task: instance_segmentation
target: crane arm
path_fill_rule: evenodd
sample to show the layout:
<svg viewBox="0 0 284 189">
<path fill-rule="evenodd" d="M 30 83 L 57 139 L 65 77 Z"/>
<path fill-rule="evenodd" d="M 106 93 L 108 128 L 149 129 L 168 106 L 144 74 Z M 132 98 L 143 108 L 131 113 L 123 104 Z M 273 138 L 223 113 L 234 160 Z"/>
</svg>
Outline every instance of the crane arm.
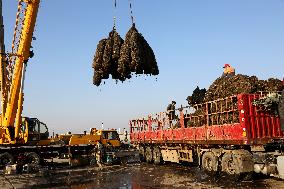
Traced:
<svg viewBox="0 0 284 189">
<path fill-rule="evenodd" d="M 6 108 L 8 91 L 7 89 L 9 85 L 9 83 L 7 75 L 8 75 L 7 70 L 7 62 L 5 50 L 4 37 L 4 27 L 2 11 L 2 0 L 0 0 L 0 67 L 1 71 L 0 76 L 1 87 L 2 109 L 2 116 L 4 111 L 5 113 Z"/>
</svg>

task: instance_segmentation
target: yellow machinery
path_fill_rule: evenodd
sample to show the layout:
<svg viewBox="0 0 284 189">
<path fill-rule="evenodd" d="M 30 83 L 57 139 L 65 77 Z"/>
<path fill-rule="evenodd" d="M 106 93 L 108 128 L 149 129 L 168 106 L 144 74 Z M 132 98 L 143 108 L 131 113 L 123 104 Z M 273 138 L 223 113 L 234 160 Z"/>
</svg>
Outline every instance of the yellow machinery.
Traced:
<svg viewBox="0 0 284 189">
<path fill-rule="evenodd" d="M 23 154 L 28 159 L 28 163 L 40 163 L 42 159 L 46 159 L 56 157 L 66 157 L 75 158 L 86 157 L 90 158 L 95 156 L 93 154 L 97 152 L 101 154 L 100 157 L 104 158 L 106 162 L 113 162 L 109 160 L 124 158 L 128 156 L 136 156 L 137 152 L 125 152 L 119 148 L 121 145 L 117 132 L 114 130 L 98 130 L 92 129 L 90 134 L 61 135 L 54 138 L 48 138 L 49 134 L 47 126 L 36 118 L 32 118 L 22 117 L 23 104 L 24 98 L 24 88 L 25 72 L 29 57 L 33 57 L 33 53 L 30 49 L 39 6 L 40 0 L 18 0 L 18 11 L 16 17 L 16 21 L 12 45 L 12 53 L 5 53 L 4 36 L 4 27 L 2 13 L 2 0 L 0 0 L 0 61 L 1 71 L 0 78 L 2 114 L 0 116 L 0 165 L 9 163 L 12 164 Z"/>
<path fill-rule="evenodd" d="M 92 128 L 90 133 L 78 134 L 74 134 L 60 135 L 53 139 L 63 142 L 69 146 L 69 152 L 72 152 L 68 154 L 61 153 L 63 154 L 59 157 L 68 157 L 70 161 L 70 165 L 78 165 L 79 161 L 81 163 L 85 161 L 87 156 L 87 161 L 88 159 L 91 165 L 94 161 L 99 163 L 110 164 L 121 162 L 136 162 L 140 160 L 139 153 L 136 149 L 130 148 L 126 145 L 121 143 L 118 134 L 116 130 L 96 130 L 96 128 Z M 88 149 L 84 148 L 84 145 L 93 147 Z M 87 151 L 87 153 L 82 153 L 82 150 Z"/>
<path fill-rule="evenodd" d="M 25 72 L 28 60 L 33 53 L 30 49 L 39 6 L 40 0 L 19 0 L 18 8 L 12 46 L 12 51 L 9 55 L 5 53 L 4 38 L 4 27 L 1 28 L 1 56 L 0 54 L 1 73 L 0 77 L 2 98 L 1 101 L 2 109 L 0 131 L 0 144 L 24 144 L 29 142 L 29 140 L 34 141 L 38 141 L 42 139 L 46 140 L 48 136 L 47 127 L 36 119 L 24 118 L 22 120 L 22 114 L 24 95 L 24 86 Z M 1 26 L 3 26 L 2 9 L 2 0 L 1 1 Z M 42 133 L 41 129 L 46 131 Z"/>
<path fill-rule="evenodd" d="M 121 142 L 120 141 L 119 136 L 116 130 L 96 130 L 96 128 L 92 128 L 90 134 L 74 134 L 70 136 L 69 143 L 65 138 L 66 143 L 68 142 L 69 145 L 91 144 L 96 144 L 99 142 L 103 145 L 105 146 L 110 145 L 113 147 L 119 147 L 121 146 Z M 66 135 L 61 135 L 62 139 L 62 141 L 64 137 L 66 138 Z"/>
</svg>

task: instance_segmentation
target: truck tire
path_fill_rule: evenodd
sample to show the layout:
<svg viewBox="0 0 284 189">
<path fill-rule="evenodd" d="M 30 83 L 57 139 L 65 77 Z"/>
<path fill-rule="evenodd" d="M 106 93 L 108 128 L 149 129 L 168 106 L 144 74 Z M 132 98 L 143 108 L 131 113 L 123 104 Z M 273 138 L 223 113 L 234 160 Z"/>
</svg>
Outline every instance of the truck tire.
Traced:
<svg viewBox="0 0 284 189">
<path fill-rule="evenodd" d="M 239 163 L 236 158 L 232 153 L 225 153 L 225 154 L 222 158 L 222 164 L 221 162 L 222 170 L 223 172 L 233 177 L 230 178 L 238 179 L 239 178 L 241 173 L 240 170 Z"/>
<path fill-rule="evenodd" d="M 145 161 L 145 150 L 144 146 L 139 146 L 139 153 L 140 159 L 141 161 Z"/>
<path fill-rule="evenodd" d="M 98 165 L 97 162 L 95 154 L 94 156 L 90 156 L 89 161 L 89 165 L 92 166 L 97 166 Z"/>
<path fill-rule="evenodd" d="M 7 152 L 0 154 L 0 164 L 1 166 L 5 166 L 9 164 L 14 164 L 14 159 L 12 155 Z"/>
<path fill-rule="evenodd" d="M 222 159 L 222 171 L 227 174 L 234 180 L 250 180 L 252 176 L 252 174 L 254 170 L 254 163 L 252 154 L 249 151 L 245 150 L 233 150 L 233 151 L 229 153 L 225 153 L 225 154 Z"/>
<path fill-rule="evenodd" d="M 149 145 L 148 147 L 146 147 L 145 157 L 146 159 L 147 164 L 148 163 L 152 163 L 153 158 L 153 154 L 152 149 Z"/>
<path fill-rule="evenodd" d="M 211 152 L 205 152 L 202 157 L 202 167 L 205 171 L 212 172 L 217 172 L 218 170 L 218 157 L 216 156 Z"/>
<path fill-rule="evenodd" d="M 154 164 L 159 165 L 157 164 L 161 164 L 162 160 L 162 156 L 161 151 L 159 147 L 154 147 L 153 152 L 153 158 Z"/>
<path fill-rule="evenodd" d="M 39 155 L 37 153 L 33 152 L 29 152 L 25 153 L 25 155 L 27 158 L 29 164 L 33 164 L 38 165 L 41 163 L 41 159 Z"/>
</svg>

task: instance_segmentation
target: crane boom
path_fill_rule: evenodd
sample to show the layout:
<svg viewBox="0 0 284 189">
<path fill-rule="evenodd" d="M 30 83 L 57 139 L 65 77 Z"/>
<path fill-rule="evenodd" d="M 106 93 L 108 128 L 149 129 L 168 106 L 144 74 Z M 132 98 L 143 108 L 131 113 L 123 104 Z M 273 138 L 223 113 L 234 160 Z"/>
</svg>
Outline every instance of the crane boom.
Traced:
<svg viewBox="0 0 284 189">
<path fill-rule="evenodd" d="M 0 64 L 1 72 L 0 76 L 1 86 L 0 84 L 1 90 L 1 101 L 2 115 L 5 113 L 7 102 L 8 88 L 9 84 L 9 80 L 7 76 L 8 75 L 7 68 L 7 62 L 5 50 L 4 35 L 4 24 L 2 12 L 2 0 L 0 0 Z M 1 119 L 0 119 L 1 122 L 3 120 Z"/>
</svg>

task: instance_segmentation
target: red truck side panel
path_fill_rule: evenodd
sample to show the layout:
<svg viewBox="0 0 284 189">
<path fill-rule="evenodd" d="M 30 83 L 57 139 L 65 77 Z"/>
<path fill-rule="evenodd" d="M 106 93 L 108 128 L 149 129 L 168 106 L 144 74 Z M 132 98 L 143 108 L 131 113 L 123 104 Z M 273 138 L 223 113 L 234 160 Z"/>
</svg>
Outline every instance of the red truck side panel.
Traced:
<svg viewBox="0 0 284 189">
<path fill-rule="evenodd" d="M 260 111 L 257 107 L 252 104 L 253 100 L 260 98 L 262 95 L 252 94 L 241 94 L 236 96 L 209 102 L 203 106 L 197 106 L 200 107 L 206 107 L 204 119 L 206 124 L 202 126 L 186 126 L 185 120 L 195 123 L 196 117 L 189 114 L 184 117 L 184 112 L 180 109 L 180 124 L 175 123 L 175 125 L 179 125 L 179 128 L 170 128 L 169 121 L 164 119 L 168 116 L 159 117 L 159 116 L 154 117 L 149 116 L 147 119 L 133 120 L 130 121 L 130 134 L 132 142 L 163 143 L 175 142 L 184 143 L 207 144 L 264 144 L 273 140 L 278 139 L 283 137 L 283 131 L 281 131 L 279 117 L 268 112 Z M 219 105 L 221 110 L 216 109 Z"/>
<path fill-rule="evenodd" d="M 244 103 L 243 108 L 244 128 L 246 128 L 248 135 L 249 143 L 256 144 L 261 144 L 270 140 L 281 138 L 283 137 L 283 131 L 281 131 L 280 121 L 278 116 L 272 113 L 259 110 L 258 106 L 253 106 L 252 103 L 255 99 L 259 99 L 262 95 L 258 94 L 243 94 L 238 96 L 241 101 L 242 99 L 243 105 Z"/>
</svg>

